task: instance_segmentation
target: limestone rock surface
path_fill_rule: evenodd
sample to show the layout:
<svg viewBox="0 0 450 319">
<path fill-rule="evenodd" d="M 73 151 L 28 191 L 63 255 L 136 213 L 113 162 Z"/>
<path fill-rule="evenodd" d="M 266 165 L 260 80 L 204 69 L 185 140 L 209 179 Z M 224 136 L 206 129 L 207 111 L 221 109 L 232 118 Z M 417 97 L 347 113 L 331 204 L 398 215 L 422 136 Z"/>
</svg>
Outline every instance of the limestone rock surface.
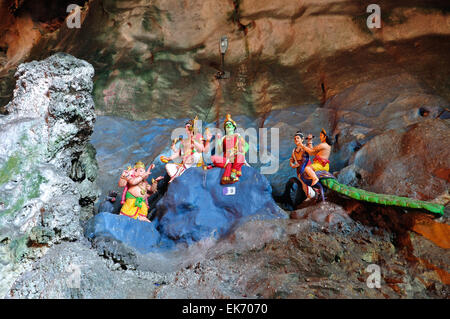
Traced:
<svg viewBox="0 0 450 319">
<path fill-rule="evenodd" d="M 2 249 L 10 252 L 2 255 L 2 264 L 0 272 L 8 277 L 10 272 L 9 264 L 21 263 L 38 256 L 50 245 L 65 240 L 75 240 L 82 236 L 80 217 L 82 210 L 92 211 L 94 202 L 98 195 L 94 184 L 97 170 L 95 155 L 88 141 L 95 122 L 94 104 L 91 95 L 94 70 L 90 64 L 67 54 L 55 54 L 47 59 L 20 65 L 16 73 L 17 83 L 13 100 L 6 106 L 10 114 L 0 117 L 0 138 L 2 145 L 0 156 L 0 238 Z M 6 280 L 1 283 L 1 294 L 6 289 L 10 281 Z"/>
</svg>

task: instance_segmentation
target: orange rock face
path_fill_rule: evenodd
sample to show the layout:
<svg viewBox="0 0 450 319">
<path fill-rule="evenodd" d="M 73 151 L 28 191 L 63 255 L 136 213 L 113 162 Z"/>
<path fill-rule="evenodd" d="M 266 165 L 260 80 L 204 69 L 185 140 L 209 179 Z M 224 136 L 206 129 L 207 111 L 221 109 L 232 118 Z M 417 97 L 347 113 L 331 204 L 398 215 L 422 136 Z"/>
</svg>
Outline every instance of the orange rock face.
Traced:
<svg viewBox="0 0 450 319">
<path fill-rule="evenodd" d="M 421 218 L 417 218 L 413 226 L 412 225 L 412 230 L 420 234 L 433 242 L 440 247 L 446 249 L 450 249 L 450 225 L 439 223 L 435 221 L 428 217 L 428 218 L 422 215 Z"/>
</svg>

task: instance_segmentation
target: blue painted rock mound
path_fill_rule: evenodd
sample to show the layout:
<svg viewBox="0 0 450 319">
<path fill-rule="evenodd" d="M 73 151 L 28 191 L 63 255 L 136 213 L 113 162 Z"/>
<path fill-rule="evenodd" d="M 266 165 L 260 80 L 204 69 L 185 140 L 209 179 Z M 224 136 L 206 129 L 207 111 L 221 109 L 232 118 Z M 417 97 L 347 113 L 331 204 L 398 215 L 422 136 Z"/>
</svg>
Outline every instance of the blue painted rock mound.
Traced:
<svg viewBox="0 0 450 319">
<path fill-rule="evenodd" d="M 154 223 L 151 223 L 135 220 L 126 216 L 117 215 L 104 212 L 98 214 L 88 221 L 85 231 L 85 236 L 90 239 L 99 238 L 111 238 L 117 240 L 129 247 L 133 248 L 140 253 L 147 253 L 156 250 L 159 246 L 161 241 L 161 237 L 159 233 L 156 229 Z"/>
<path fill-rule="evenodd" d="M 156 216 L 148 216 L 153 219 L 152 223 L 143 222 L 124 216 L 103 212 L 90 219 L 85 229 L 85 236 L 91 240 L 100 241 L 104 239 L 116 241 L 142 254 L 167 250 L 173 248 L 178 243 L 190 244 L 207 237 L 219 238 L 226 235 L 237 226 L 246 221 L 253 219 L 263 219 L 288 218 L 287 214 L 275 204 L 271 195 L 272 189 L 267 179 L 251 167 L 244 167 L 242 176 L 239 182 L 231 185 L 220 185 L 220 180 L 224 170 L 217 168 L 205 171 L 201 168 L 190 168 L 181 176 L 177 178 L 170 184 L 166 193 L 157 204 Z M 102 248 L 114 253 L 114 247 L 107 248 L 108 244 L 104 244 Z M 227 191 L 235 194 L 225 195 Z"/>
<path fill-rule="evenodd" d="M 210 170 L 204 170 L 200 168 L 190 168 L 181 176 L 177 178 L 170 184 L 167 192 L 157 205 L 157 218 L 159 222 L 158 229 L 163 237 L 167 237 L 177 242 L 184 242 L 189 244 L 203 238 L 213 236 L 217 238 L 224 236 L 240 224 L 251 219 L 264 219 L 287 218 L 286 213 L 277 206 L 271 195 L 272 189 L 268 180 L 251 167 L 243 167 L 239 182 L 229 185 L 219 185 L 224 169 L 214 168 Z M 234 195 L 224 195 L 228 192 Z"/>
</svg>

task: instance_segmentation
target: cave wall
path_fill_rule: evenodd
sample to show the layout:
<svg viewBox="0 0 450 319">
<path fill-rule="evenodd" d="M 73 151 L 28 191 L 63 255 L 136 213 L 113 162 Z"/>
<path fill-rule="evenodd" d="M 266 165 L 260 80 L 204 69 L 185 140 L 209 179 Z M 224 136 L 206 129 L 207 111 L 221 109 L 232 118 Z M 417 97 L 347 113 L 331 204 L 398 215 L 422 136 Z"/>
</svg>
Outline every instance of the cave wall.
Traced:
<svg viewBox="0 0 450 319">
<path fill-rule="evenodd" d="M 0 106 L 8 102 L 14 86 L 14 74 L 17 64 L 24 60 L 43 59 L 55 52 L 63 51 L 90 62 L 95 68 L 93 93 L 97 115 L 121 117 L 142 122 L 163 119 L 178 120 L 197 115 L 205 122 L 222 121 L 226 113 L 241 116 L 244 122 L 238 122 L 241 127 L 274 127 L 280 129 L 280 170 L 269 178 L 273 185 L 281 185 L 292 173 L 286 162 L 291 150 L 291 135 L 298 129 L 317 135 L 321 127 L 325 127 L 336 139 L 331 158 L 334 172 L 346 168 L 340 177 L 345 182 L 377 191 L 428 199 L 441 195 L 448 187 L 449 159 L 424 167 L 421 162 L 432 150 L 418 149 L 408 137 L 414 126 L 426 121 L 443 129 L 444 135 L 448 133 L 450 90 L 450 6 L 446 0 L 379 1 L 381 9 L 381 29 L 368 29 L 366 25 L 368 1 L 288 0 L 281 3 L 263 0 L 188 0 L 99 0 L 81 1 L 81 28 L 69 29 L 64 21 L 67 2 L 49 1 L 48 11 L 39 9 L 29 1 L 2 1 L 1 14 L 5 17 L 0 26 L 5 31 L 0 39 Z M 389 150 L 411 147 L 410 157 L 419 161 L 401 161 L 402 153 L 394 175 L 388 158 L 377 159 L 370 150 L 377 140 L 363 149 L 373 138 L 384 134 L 381 140 L 392 135 L 399 136 Z M 219 39 L 223 34 L 229 37 L 229 47 L 225 57 L 225 69 L 231 73 L 230 79 L 217 80 L 215 76 L 220 67 Z M 132 145 L 140 150 L 148 150 L 150 143 L 140 143 L 141 132 L 130 136 L 122 154 Z M 406 187 L 394 187 L 405 180 L 403 172 L 422 170 L 422 177 L 411 176 Z M 113 166 L 119 169 L 133 161 L 125 155 Z M 155 135 L 163 135 L 161 147 L 169 147 L 167 134 L 160 131 Z M 103 149 L 107 138 L 100 134 L 98 149 Z M 159 149 L 146 155 L 152 160 L 160 153 Z M 101 176 L 111 173 L 112 168 L 105 166 Z M 434 136 L 428 133 L 422 137 L 430 142 Z M 389 186 L 385 181 L 394 176 L 395 183 Z M 37 27 L 40 34 L 33 39 L 34 31 Z M 432 119 L 444 123 L 435 125 Z M 117 139 L 110 143 L 123 144 Z M 377 160 L 384 163 L 375 165 Z"/>
<path fill-rule="evenodd" d="M 41 59 L 57 51 L 64 51 L 89 61 L 96 69 L 94 96 L 98 113 L 104 115 L 117 115 L 140 120 L 155 118 L 174 118 L 198 115 L 203 120 L 214 120 L 228 112 L 264 118 L 272 110 L 315 103 L 321 104 L 353 85 L 404 72 L 416 77 L 423 87 L 449 101 L 450 95 L 449 41 L 450 27 L 449 4 L 445 1 L 380 1 L 382 24 L 381 29 L 368 29 L 366 25 L 368 1 L 304 1 L 288 0 L 278 4 L 272 1 L 240 0 L 215 1 L 211 0 L 180 1 L 176 0 L 91 0 L 85 2 L 82 12 L 82 28 L 69 29 L 61 20 L 62 8 L 66 7 L 65 1 L 50 5 L 47 17 L 28 1 L 21 1 L 22 5 L 10 22 L 24 33 L 8 47 L 6 56 L 3 60 L 1 94 L 4 105 L 12 91 L 10 69 L 23 59 Z M 229 37 L 229 48 L 225 56 L 225 66 L 232 78 L 218 81 L 214 76 L 220 68 L 219 39 L 223 34 Z M 47 24 L 59 18 L 59 26 L 54 30 L 48 27 L 34 39 L 25 33 L 30 27 L 16 25 L 26 17 L 34 23 Z"/>
</svg>

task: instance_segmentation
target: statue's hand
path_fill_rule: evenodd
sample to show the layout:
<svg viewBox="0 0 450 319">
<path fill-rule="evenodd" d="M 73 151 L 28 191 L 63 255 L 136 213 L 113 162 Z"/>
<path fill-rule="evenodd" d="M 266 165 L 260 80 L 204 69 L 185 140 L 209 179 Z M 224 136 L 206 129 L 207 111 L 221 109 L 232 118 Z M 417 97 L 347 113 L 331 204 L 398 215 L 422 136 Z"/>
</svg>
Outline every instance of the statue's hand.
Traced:
<svg viewBox="0 0 450 319">
<path fill-rule="evenodd" d="M 311 140 L 313 138 L 312 134 L 310 134 L 307 136 L 307 140 Z"/>
<path fill-rule="evenodd" d="M 299 162 L 290 162 L 290 166 L 293 168 L 296 168 L 300 166 L 298 163 Z"/>
<path fill-rule="evenodd" d="M 164 163 L 168 163 L 169 162 L 169 158 L 165 156 L 161 156 L 160 159 L 160 161 Z"/>
<path fill-rule="evenodd" d="M 147 170 L 146 174 L 147 176 L 150 175 L 151 171 L 155 166 L 155 164 L 151 164 Z"/>
<path fill-rule="evenodd" d="M 207 141 L 210 141 L 212 139 L 212 135 L 209 129 L 207 127 L 205 130 L 205 137 Z"/>
</svg>

